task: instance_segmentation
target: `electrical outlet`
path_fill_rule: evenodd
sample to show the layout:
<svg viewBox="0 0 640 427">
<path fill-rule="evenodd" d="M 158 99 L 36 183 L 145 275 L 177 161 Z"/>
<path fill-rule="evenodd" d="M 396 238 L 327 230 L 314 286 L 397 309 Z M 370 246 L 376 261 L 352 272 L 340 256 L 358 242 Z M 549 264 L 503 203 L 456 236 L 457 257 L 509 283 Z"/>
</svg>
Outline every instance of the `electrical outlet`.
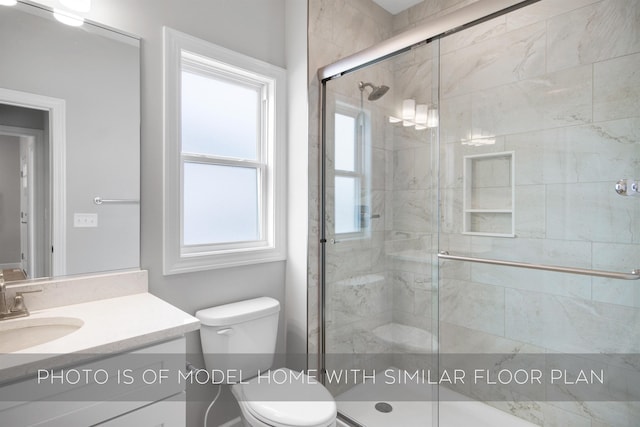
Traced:
<svg viewBox="0 0 640 427">
<path fill-rule="evenodd" d="M 80 228 L 97 227 L 98 225 L 98 215 L 94 213 L 74 213 L 74 227 Z"/>
</svg>

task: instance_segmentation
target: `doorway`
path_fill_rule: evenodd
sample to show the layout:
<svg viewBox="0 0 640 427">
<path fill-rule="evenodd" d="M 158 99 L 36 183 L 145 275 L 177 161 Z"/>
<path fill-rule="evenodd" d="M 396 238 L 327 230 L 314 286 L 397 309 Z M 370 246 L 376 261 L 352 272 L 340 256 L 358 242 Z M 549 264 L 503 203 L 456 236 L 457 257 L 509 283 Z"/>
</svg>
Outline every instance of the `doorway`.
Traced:
<svg viewBox="0 0 640 427">
<path fill-rule="evenodd" d="M 0 105 L 0 156 L 2 160 L 2 179 L 0 179 L 0 239 L 2 243 L 0 251 L 0 264 L 5 281 L 23 280 L 50 275 L 51 263 L 49 252 L 46 248 L 50 246 L 50 228 L 48 218 L 49 214 L 48 143 L 45 133 L 47 113 L 43 111 L 5 105 Z M 17 124 L 22 126 L 11 126 Z"/>
</svg>

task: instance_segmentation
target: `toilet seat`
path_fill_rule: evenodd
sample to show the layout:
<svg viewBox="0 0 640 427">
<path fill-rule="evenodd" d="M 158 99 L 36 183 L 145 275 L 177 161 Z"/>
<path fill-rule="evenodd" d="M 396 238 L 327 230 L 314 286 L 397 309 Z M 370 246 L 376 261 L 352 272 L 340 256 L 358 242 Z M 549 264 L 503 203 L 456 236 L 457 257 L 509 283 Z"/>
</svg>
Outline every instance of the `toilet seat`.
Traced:
<svg viewBox="0 0 640 427">
<path fill-rule="evenodd" d="M 245 384 L 237 384 L 232 387 L 233 393 L 236 397 L 242 409 L 267 426 L 280 427 L 325 427 L 334 425 L 337 413 L 337 408 L 333 398 L 326 388 L 311 378 L 298 372 L 283 368 L 266 373 L 249 381 Z"/>
</svg>

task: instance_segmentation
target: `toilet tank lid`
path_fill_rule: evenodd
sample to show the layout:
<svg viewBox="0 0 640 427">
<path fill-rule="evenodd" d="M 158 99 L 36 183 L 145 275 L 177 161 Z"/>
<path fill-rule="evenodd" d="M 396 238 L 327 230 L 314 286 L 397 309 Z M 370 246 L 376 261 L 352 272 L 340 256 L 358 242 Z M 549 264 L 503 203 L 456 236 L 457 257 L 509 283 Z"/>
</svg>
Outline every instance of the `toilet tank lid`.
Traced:
<svg viewBox="0 0 640 427">
<path fill-rule="evenodd" d="M 279 312 L 280 306 L 278 300 L 268 297 L 262 297 L 251 299 L 209 308 L 200 310 L 195 313 L 196 318 L 200 320 L 203 325 L 216 326 L 223 326 L 235 324 L 267 316 Z"/>
</svg>

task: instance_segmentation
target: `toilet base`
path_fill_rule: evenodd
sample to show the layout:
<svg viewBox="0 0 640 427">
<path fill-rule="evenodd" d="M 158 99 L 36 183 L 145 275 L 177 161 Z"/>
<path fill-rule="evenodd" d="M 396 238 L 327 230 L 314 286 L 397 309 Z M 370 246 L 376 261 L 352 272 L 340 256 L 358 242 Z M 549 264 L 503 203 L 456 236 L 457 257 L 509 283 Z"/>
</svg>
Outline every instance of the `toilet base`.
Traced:
<svg viewBox="0 0 640 427">
<path fill-rule="evenodd" d="M 270 425 L 263 422 L 257 419 L 250 413 L 241 406 L 241 418 L 243 427 L 271 427 Z M 335 420 L 330 424 L 325 427 L 336 427 L 336 422 Z"/>
<path fill-rule="evenodd" d="M 238 393 L 238 389 L 239 385 L 231 385 L 231 390 L 239 405 L 241 412 L 241 420 L 243 424 L 243 427 L 274 427 L 270 424 L 268 424 L 258 419 L 250 412 L 246 406 L 245 402 L 239 399 Z M 334 419 L 331 423 L 321 427 L 336 427 L 336 420 Z"/>
</svg>

